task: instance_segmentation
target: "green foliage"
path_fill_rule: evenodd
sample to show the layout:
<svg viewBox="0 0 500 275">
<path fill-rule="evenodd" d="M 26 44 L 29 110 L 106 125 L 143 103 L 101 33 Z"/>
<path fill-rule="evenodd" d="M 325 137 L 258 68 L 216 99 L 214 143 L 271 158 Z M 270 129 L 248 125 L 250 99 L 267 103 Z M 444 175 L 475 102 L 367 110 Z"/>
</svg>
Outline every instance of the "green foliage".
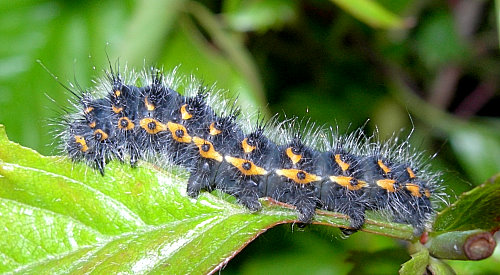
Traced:
<svg viewBox="0 0 500 275">
<path fill-rule="evenodd" d="M 384 28 L 402 28 L 407 27 L 404 21 L 400 18 L 394 14 L 384 8 L 375 1 L 365 0 L 330 0 L 360 20 L 373 27 Z"/>
<path fill-rule="evenodd" d="M 465 127 L 458 127 L 450 134 L 450 143 L 457 155 L 459 161 L 462 163 L 464 168 L 471 178 L 478 182 L 483 182 L 499 171 L 500 163 L 500 140 L 495 130 L 491 128 Z"/>
<path fill-rule="evenodd" d="M 488 231 L 500 228 L 500 175 L 497 175 L 486 182 L 470 191 L 463 193 L 458 200 L 447 208 L 440 212 L 434 224 L 433 230 L 438 232 L 445 231 L 463 231 L 477 229 L 482 229 Z"/>
<path fill-rule="evenodd" d="M 219 268 L 247 244 L 270 227 L 278 224 L 295 222 L 296 214 L 288 209 L 267 204 L 259 213 L 253 214 L 240 205 L 225 201 L 223 196 L 218 197 L 205 193 L 195 200 L 185 195 L 185 179 L 179 171 L 164 172 L 145 165 L 134 169 L 119 163 L 111 163 L 106 170 L 106 177 L 101 177 L 97 172 L 82 164 L 74 164 L 60 157 L 44 157 L 33 151 L 8 141 L 3 126 L 0 125 L 0 209 L 1 223 L 0 238 L 2 261 L 0 272 L 13 271 L 24 274 L 74 272 L 84 270 L 107 273 L 130 272 L 164 272 L 182 274 L 189 272 L 209 272 Z M 476 188 L 440 214 L 436 226 L 440 231 L 442 224 L 451 221 L 461 224 L 460 228 L 446 226 L 446 230 L 468 229 L 472 227 L 489 229 L 498 227 L 498 213 L 488 210 L 498 203 L 499 181 Z M 364 231 L 410 240 L 414 239 L 411 227 L 368 219 Z M 429 252 L 423 248 L 402 267 L 401 272 L 405 273 L 423 270 L 430 264 Z M 342 215 L 320 211 L 314 223 L 345 227 L 348 223 Z M 469 209 L 467 218 L 463 216 L 463 209 Z M 484 215 L 485 209 L 492 215 Z"/>
<path fill-rule="evenodd" d="M 294 219 L 293 211 L 266 209 L 263 215 L 253 215 L 237 204 L 233 204 L 206 193 L 197 201 L 185 196 L 185 178 L 143 167 L 133 169 L 117 163 L 110 164 L 106 177 L 102 177 L 84 165 L 75 165 L 58 157 L 43 157 L 32 151 L 9 142 L 2 127 L 0 135 L 0 170 L 2 233 L 0 238 L 2 261 L 0 272 L 15 271 L 23 274 L 72 272 L 87 270 L 106 273 L 127 272 L 163 272 L 183 274 L 190 272 L 207 272 L 215 268 L 221 259 L 228 258 L 272 224 Z"/>
<path fill-rule="evenodd" d="M 21 273 L 49 273 L 72 272 L 79 270 L 93 270 L 97 272 L 163 272 L 183 274 L 190 272 L 207 272 L 217 268 L 232 257 L 244 246 L 268 228 L 277 224 L 295 222 L 296 214 L 293 210 L 271 205 L 267 206 L 257 214 L 253 214 L 240 205 L 225 201 L 223 196 L 219 197 L 205 193 L 195 200 L 185 194 L 186 179 L 179 171 L 163 172 L 147 165 L 134 169 L 120 163 L 111 163 L 106 170 L 105 178 L 83 164 L 74 164 L 60 157 L 44 157 L 33 151 L 8 141 L 4 128 L 0 124 L 0 211 L 1 221 L 0 238 L 2 261 L 0 271 L 15 271 Z M 405 239 L 412 239 L 412 229 L 408 226 L 369 220 L 364 230 Z M 344 216 L 324 212 L 315 222 L 335 226 L 345 226 L 349 223 Z"/>
<path fill-rule="evenodd" d="M 421 250 L 411 255 L 412 259 L 402 265 L 402 269 L 401 267 L 400 272 L 402 274 L 425 274 L 426 272 L 426 268 L 429 263 L 429 252 L 426 250 Z"/>
<path fill-rule="evenodd" d="M 377 125 L 382 139 L 401 129 L 414 129 L 410 142 L 430 155 L 439 152 L 432 162 L 434 170 L 442 170 L 450 202 L 500 171 L 499 157 L 498 82 L 500 63 L 495 18 L 500 9 L 488 1 L 431 1 L 403 0 L 349 1 L 261 1 L 257 0 L 199 1 L 180 0 L 128 1 L 109 0 L 101 1 L 25 0 L 0 2 L 0 119 L 0 123 L 6 125 L 13 140 L 45 154 L 55 154 L 53 127 L 47 127 L 48 119 L 59 116 L 60 106 L 67 107 L 68 94 L 36 61 L 41 60 L 64 85 L 71 81 L 87 90 L 107 66 L 106 52 L 113 64 L 119 57 L 120 63 L 136 70 L 154 63 L 170 70 L 179 65 L 180 74 L 192 74 L 237 96 L 245 111 L 262 110 L 267 114 L 296 115 L 339 128 L 341 133 L 350 132 L 370 120 L 366 127 L 368 133 Z M 225 267 L 223 272 L 254 273 L 288 265 L 290 273 L 304 274 L 304 268 L 314 273 L 326 272 L 333 273 L 394 273 L 407 258 L 383 255 L 408 255 L 400 242 L 373 234 L 358 233 L 346 240 L 340 240 L 337 229 L 324 230 L 314 226 L 301 230 L 279 225 L 253 242 Z M 102 178 L 84 166 L 70 165 L 56 157 L 60 170 L 40 175 L 41 180 L 54 179 L 55 184 L 67 185 L 59 176 L 73 173 L 76 182 L 68 184 L 83 195 L 98 189 L 105 199 L 113 189 L 118 194 L 132 188 L 122 174 L 115 175 L 123 185 L 101 183 Z M 26 188 L 39 177 L 36 169 L 45 171 L 45 164 L 29 150 L 22 150 L 23 158 L 1 149 L 3 162 L 16 163 L 16 169 L 29 168 L 23 180 L 19 177 L 12 182 Z M 30 202 L 58 208 L 62 211 L 79 197 L 58 202 L 58 197 L 73 192 L 64 188 L 54 194 L 40 194 L 48 184 L 41 182 L 36 193 L 23 189 L 17 194 L 0 189 L 2 196 L 17 196 Z M 447 262 L 459 273 L 494 273 L 500 260 L 498 252 L 489 259 L 478 262 Z M 0 212 L 16 225 L 15 214 L 33 207 L 18 206 L 10 199 Z M 494 189 L 491 182 L 465 195 L 470 199 L 454 204 L 462 210 L 472 205 L 469 200 Z M 79 246 L 99 237 L 86 233 L 92 227 L 75 226 L 73 232 Z M 91 216 L 83 210 L 70 213 L 87 220 L 107 220 L 112 208 Z M 40 209 L 24 220 L 27 224 L 47 222 L 46 216 L 55 214 Z M 72 243 L 54 242 L 36 251 L 61 251 L 72 248 Z M 120 196 L 120 203 L 149 205 L 145 197 L 137 196 L 127 202 L 127 196 Z M 446 216 L 456 214 L 449 208 L 438 221 L 439 228 L 448 228 L 452 224 Z M 113 217 L 113 222 L 122 222 L 122 227 L 107 226 L 110 231 L 131 227 L 128 219 Z M 87 253 L 84 249 L 64 257 L 77 259 L 94 249 L 91 242 Z M 138 169 L 147 175 L 161 173 L 146 166 Z M 68 217 L 60 214 L 53 223 L 63 226 Z M 462 213 L 461 217 L 469 226 L 475 215 Z M 443 262 L 429 257 L 431 267 L 444 267 Z M 34 239 L 38 238 L 33 230 L 21 230 Z M 135 215 L 146 215 L 143 208 L 135 207 Z M 94 201 L 96 206 L 105 207 L 111 202 Z M 496 204 L 479 202 L 480 210 Z M 136 185 L 135 193 L 140 195 L 145 185 Z M 202 198 L 214 198 L 225 205 L 225 200 L 205 194 Z M 112 163 L 113 170 L 123 171 L 119 164 Z M 26 239 L 20 242 L 28 247 L 35 246 Z M 67 232 L 54 230 L 54 236 L 62 236 Z M 20 162 L 32 158 L 29 165 Z"/>
<path fill-rule="evenodd" d="M 228 24 L 234 29 L 240 31 L 255 31 L 264 32 L 273 29 L 281 28 L 285 24 L 290 21 L 297 15 L 298 3 L 294 1 L 280 0 L 271 0 L 269 1 L 251 1 L 247 2 L 239 1 L 226 1 L 225 4 L 226 16 Z"/>
<path fill-rule="evenodd" d="M 446 12 L 438 12 L 432 15 L 428 20 L 423 23 L 417 36 L 419 56 L 421 57 L 424 64 L 432 70 L 447 64 L 458 63 L 461 61 L 466 59 L 468 53 L 464 44 L 461 40 L 454 25 L 453 19 L 452 15 Z"/>
</svg>

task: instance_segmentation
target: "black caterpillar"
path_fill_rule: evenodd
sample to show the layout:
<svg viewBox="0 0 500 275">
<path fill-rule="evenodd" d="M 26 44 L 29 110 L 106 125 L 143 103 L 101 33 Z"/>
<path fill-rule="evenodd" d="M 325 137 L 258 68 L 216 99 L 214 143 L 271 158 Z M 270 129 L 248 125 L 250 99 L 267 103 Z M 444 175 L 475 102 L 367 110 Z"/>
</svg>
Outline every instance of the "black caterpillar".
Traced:
<svg viewBox="0 0 500 275">
<path fill-rule="evenodd" d="M 378 210 L 385 214 L 393 221 L 413 225 L 416 234 L 421 234 L 434 214 L 433 204 L 440 199 L 440 179 L 438 174 L 430 172 L 422 154 L 417 152 L 405 141 L 399 145 L 396 137 L 382 144 L 373 136 L 367 137 L 359 130 L 349 136 L 337 137 L 332 130 L 310 127 L 308 131 L 297 131 L 290 122 L 279 123 L 260 120 L 253 126 L 241 117 L 240 110 L 234 102 L 229 104 L 219 102 L 211 89 L 191 78 L 182 96 L 176 91 L 178 83 L 175 73 L 164 75 L 161 70 L 154 68 L 139 75 L 132 72 L 126 78 L 111 66 L 106 76 L 94 90 L 76 92 L 65 86 L 77 99 L 71 103 L 77 108 L 77 113 L 68 110 L 63 119 L 62 146 L 73 161 L 85 161 L 100 171 L 104 176 L 106 163 L 112 159 L 129 160 L 134 167 L 141 158 L 180 166 L 189 170 L 190 174 L 187 189 L 189 196 L 196 197 L 201 190 L 211 191 L 217 189 L 236 197 L 238 202 L 254 212 L 262 208 L 258 198 L 267 197 L 297 207 L 299 221 L 306 224 L 312 222 L 317 208 L 347 214 L 350 218 L 350 228 L 343 231 L 349 233 L 360 229 L 365 222 L 365 210 Z"/>
</svg>

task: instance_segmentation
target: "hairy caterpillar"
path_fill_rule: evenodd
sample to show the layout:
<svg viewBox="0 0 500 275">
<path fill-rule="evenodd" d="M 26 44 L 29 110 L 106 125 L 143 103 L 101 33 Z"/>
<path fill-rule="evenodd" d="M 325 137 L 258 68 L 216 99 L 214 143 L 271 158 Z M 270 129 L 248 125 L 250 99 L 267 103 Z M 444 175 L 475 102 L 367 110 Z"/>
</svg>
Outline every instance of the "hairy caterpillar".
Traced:
<svg viewBox="0 0 500 275">
<path fill-rule="evenodd" d="M 66 87 L 76 98 L 72 103 L 77 112 L 68 110 L 63 119 L 64 128 L 60 135 L 62 148 L 73 161 L 84 161 L 97 169 L 104 176 L 106 163 L 113 159 L 128 160 L 133 167 L 141 159 L 165 165 L 176 165 L 186 168 L 190 173 L 187 189 L 188 196 L 196 197 L 202 190 L 211 191 L 217 189 L 234 196 L 243 205 L 253 212 L 261 209 L 259 198 L 266 197 L 297 207 L 299 222 L 311 223 L 318 208 L 342 213 L 350 216 L 350 228 L 343 230 L 348 234 L 361 228 L 364 223 L 366 210 L 381 211 L 394 221 L 413 225 L 416 234 L 420 234 L 434 214 L 433 204 L 442 196 L 439 174 L 431 172 L 422 154 L 414 150 L 407 141 L 399 143 L 397 137 L 381 143 L 375 136 L 365 136 L 359 130 L 347 136 L 337 136 L 333 130 L 313 126 L 295 127 L 300 121 L 296 119 L 280 123 L 260 119 L 255 123 L 244 117 L 235 102 L 225 102 L 211 89 L 193 78 L 185 82 L 183 95 L 177 92 L 181 83 L 174 72 L 167 74 L 156 68 L 136 73 L 122 73 L 111 67 L 104 77 L 92 91 L 74 91 Z"/>
</svg>

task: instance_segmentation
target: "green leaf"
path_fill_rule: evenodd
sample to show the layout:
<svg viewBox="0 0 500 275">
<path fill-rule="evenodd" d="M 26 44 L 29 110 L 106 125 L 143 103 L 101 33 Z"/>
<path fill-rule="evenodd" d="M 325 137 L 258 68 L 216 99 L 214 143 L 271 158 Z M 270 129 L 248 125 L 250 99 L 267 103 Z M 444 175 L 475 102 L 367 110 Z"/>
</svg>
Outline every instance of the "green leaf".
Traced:
<svg viewBox="0 0 500 275">
<path fill-rule="evenodd" d="M 403 264 L 399 272 L 401 274 L 425 274 L 426 268 L 429 263 L 429 259 L 430 259 L 428 250 L 423 248 L 421 250 L 411 255 L 412 259 Z"/>
<path fill-rule="evenodd" d="M 460 273 L 455 272 L 452 267 L 451 267 L 445 262 L 441 260 L 430 257 L 429 271 L 433 274 L 451 275 L 460 274 Z M 421 273 L 424 274 L 426 273 Z"/>
<path fill-rule="evenodd" d="M 35 273 L 70 272 L 78 270 L 92 270 L 106 273 L 124 271 L 154 271 L 183 273 L 195 271 L 207 272 L 217 267 L 221 259 L 229 258 L 250 240 L 275 223 L 294 219 L 294 211 L 266 209 L 267 215 L 253 215 L 239 205 L 229 203 L 209 194 L 203 194 L 197 201 L 185 196 L 185 178 L 143 167 L 132 169 L 118 163 L 111 163 L 106 176 L 102 177 L 84 165 L 71 163 L 59 157 L 42 157 L 35 152 L 12 143 L 7 140 L 2 126 L 0 173 L 1 223 L 0 251 L 3 258 L 0 268 L 2 272 L 15 270 L 24 273 Z"/>
<path fill-rule="evenodd" d="M 130 16 L 129 25 L 122 41 L 124 42 L 120 48 L 121 52 L 119 56 L 125 60 L 134 67 L 139 67 L 143 65 L 145 61 L 150 62 L 159 56 L 165 46 L 165 37 L 171 32 L 176 30 L 173 27 L 186 1 L 182 0 L 172 0 L 168 1 L 160 0 L 154 0 L 150 1 L 140 1 L 136 2 L 135 8 Z"/>
<path fill-rule="evenodd" d="M 330 0 L 353 16 L 372 27 L 379 28 L 387 29 L 400 28 L 404 28 L 408 26 L 408 22 L 406 22 L 374 1 L 372 0 Z"/>
<path fill-rule="evenodd" d="M 463 231 L 477 229 L 491 230 L 500 227 L 500 198 L 500 175 L 496 175 L 481 185 L 469 191 L 462 194 L 455 203 L 446 208 L 439 213 L 435 221 L 433 231 Z"/>
<path fill-rule="evenodd" d="M 70 162 L 62 157 L 45 157 L 32 150 L 11 142 L 7 138 L 4 127 L 0 125 L 0 217 L 0 272 L 14 271 L 23 274 L 46 273 L 58 273 L 94 271 L 100 273 L 134 272 L 187 273 L 206 273 L 220 268 L 246 245 L 260 234 L 276 224 L 296 222 L 296 211 L 263 199 L 264 207 L 259 213 L 251 213 L 243 206 L 224 200 L 227 196 L 202 193 L 198 199 L 192 199 L 185 194 L 186 174 L 173 168 L 168 171 L 161 171 L 146 163 L 135 168 L 116 162 L 111 162 L 106 169 L 106 176 L 102 176 L 84 164 Z M 407 225 L 386 223 L 368 219 L 364 231 L 406 239 L 413 239 L 412 228 Z M 347 227 L 348 221 L 344 215 L 319 210 L 314 223 L 335 226 Z"/>
<path fill-rule="evenodd" d="M 453 16 L 449 13 L 445 12 L 437 12 L 428 19 L 424 21 L 417 34 L 417 50 L 424 63 L 431 69 L 439 68 L 439 67 L 464 60 L 469 54 L 465 44 L 461 39 L 455 28 Z"/>
<path fill-rule="evenodd" d="M 450 143 L 464 169 L 467 173 L 474 183 L 478 184 L 483 182 L 493 175 L 500 172 L 500 135 L 498 131 L 494 131 L 490 128 L 485 129 L 483 128 L 471 126 L 465 127 L 458 127 L 450 133 Z"/>
<path fill-rule="evenodd" d="M 269 1 L 250 1 L 239 3 L 238 7 L 226 13 L 225 17 L 228 23 L 233 29 L 244 32 L 251 31 L 259 31 L 263 32 L 268 30 L 271 28 L 280 28 L 286 23 L 292 20 L 297 15 L 297 4 L 295 1 L 279 0 L 271 0 Z"/>
</svg>

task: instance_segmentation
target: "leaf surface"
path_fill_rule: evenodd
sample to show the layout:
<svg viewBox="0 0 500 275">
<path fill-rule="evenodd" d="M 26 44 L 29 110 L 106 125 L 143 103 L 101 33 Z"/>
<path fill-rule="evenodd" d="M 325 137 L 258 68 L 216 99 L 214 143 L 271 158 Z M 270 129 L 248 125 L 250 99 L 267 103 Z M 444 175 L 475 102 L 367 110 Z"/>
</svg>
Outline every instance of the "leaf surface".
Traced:
<svg viewBox="0 0 500 275">
<path fill-rule="evenodd" d="M 412 258 L 410 260 L 403 264 L 399 272 L 401 274 L 416 274 L 414 275 L 421 274 L 425 274 L 426 268 L 429 263 L 429 254 L 428 250 L 424 249 L 421 250 L 411 255 Z"/>
<path fill-rule="evenodd" d="M 121 272 L 182 274 L 189 273 L 205 273 L 216 270 L 221 267 L 257 236 L 276 224 L 296 222 L 296 214 L 294 210 L 263 199 L 264 208 L 257 213 L 252 213 L 242 206 L 233 202 L 235 198 L 219 193 L 211 194 L 204 192 L 196 199 L 186 196 L 186 173 L 174 168 L 167 171 L 161 170 L 148 163 L 143 163 L 136 168 L 117 162 L 111 162 L 107 167 L 105 177 L 83 164 L 73 163 L 61 157 L 45 157 L 32 150 L 9 141 L 1 124 L 0 126 L 0 272 L 12 271 L 25 274 L 46 273 L 55 274 L 71 272 L 93 272 L 104 274 Z M 404 239 L 413 239 L 412 228 L 406 225 L 386 223 L 368 219 L 363 230 Z M 344 215 L 319 210 L 314 223 L 335 226 L 348 226 L 348 221 Z"/>
<path fill-rule="evenodd" d="M 402 28 L 406 27 L 407 23 L 396 15 L 386 9 L 375 1 L 371 0 L 330 0 L 334 3 L 359 20 L 371 26 L 372 27 L 388 29 L 395 28 Z"/>
<path fill-rule="evenodd" d="M 434 231 L 464 231 L 476 229 L 481 229 L 488 230 L 500 228 L 500 175 L 496 175 L 484 183 L 469 191 L 462 194 L 457 201 L 439 213 L 434 224 Z"/>
</svg>

